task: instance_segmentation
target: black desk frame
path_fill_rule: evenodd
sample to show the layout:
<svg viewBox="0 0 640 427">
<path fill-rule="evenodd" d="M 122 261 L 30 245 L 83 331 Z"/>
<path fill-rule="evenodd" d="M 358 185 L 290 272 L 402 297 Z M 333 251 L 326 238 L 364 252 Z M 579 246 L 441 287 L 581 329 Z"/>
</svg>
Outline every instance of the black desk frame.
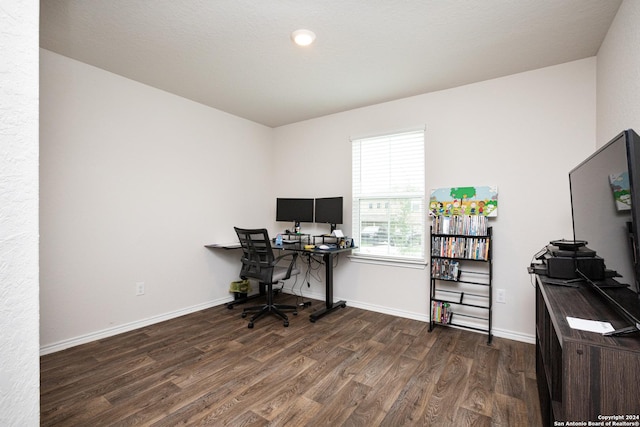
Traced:
<svg viewBox="0 0 640 427">
<path fill-rule="evenodd" d="M 346 301 L 342 300 L 333 303 L 333 264 L 335 257 L 341 253 L 351 252 L 354 248 L 353 247 L 324 250 L 315 248 L 311 249 L 306 249 L 299 244 L 285 244 L 281 245 L 274 245 L 273 248 L 280 250 L 290 250 L 311 255 L 322 255 L 323 261 L 325 265 L 325 307 L 315 312 L 310 315 L 310 321 L 314 322 L 337 309 L 346 307 Z"/>
<path fill-rule="evenodd" d="M 341 253 L 347 253 L 352 251 L 356 247 L 340 248 L 336 248 L 328 250 L 323 250 L 315 248 L 311 249 L 305 249 L 301 242 L 292 244 L 272 245 L 273 249 L 282 250 L 289 250 L 310 255 L 322 255 L 323 261 L 325 265 L 325 307 L 310 314 L 310 321 L 314 322 L 337 309 L 346 307 L 346 301 L 342 300 L 333 303 L 333 264 L 335 257 Z M 253 295 L 227 303 L 227 307 L 231 309 L 234 305 L 244 303 L 253 298 L 264 295 L 264 291 L 261 286 L 259 294 Z M 232 244 L 214 244 L 204 246 L 211 249 L 221 248 L 227 250 L 232 249 L 240 249 L 240 243 L 234 243 Z"/>
</svg>

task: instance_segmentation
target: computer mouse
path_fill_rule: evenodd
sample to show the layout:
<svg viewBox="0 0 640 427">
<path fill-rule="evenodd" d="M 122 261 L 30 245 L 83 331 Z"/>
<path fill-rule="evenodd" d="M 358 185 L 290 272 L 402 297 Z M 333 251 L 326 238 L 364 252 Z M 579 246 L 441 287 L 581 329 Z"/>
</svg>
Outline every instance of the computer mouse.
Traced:
<svg viewBox="0 0 640 427">
<path fill-rule="evenodd" d="M 323 244 L 316 247 L 319 249 L 322 250 L 328 250 L 331 248 L 327 245 Z"/>
</svg>

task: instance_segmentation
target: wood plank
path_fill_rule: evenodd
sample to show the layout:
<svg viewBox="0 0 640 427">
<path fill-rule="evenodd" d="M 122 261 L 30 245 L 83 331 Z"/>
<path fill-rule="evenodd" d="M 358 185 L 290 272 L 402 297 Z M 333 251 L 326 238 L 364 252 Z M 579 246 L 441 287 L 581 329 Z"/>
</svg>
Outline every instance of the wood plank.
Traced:
<svg viewBox="0 0 640 427">
<path fill-rule="evenodd" d="M 460 406 L 467 409 L 482 415 L 491 416 L 493 405 L 493 400 L 499 360 L 499 351 L 498 349 L 482 345 L 476 347 L 476 354 L 473 363 L 468 381 L 464 392 L 464 396 Z"/>
<path fill-rule="evenodd" d="M 147 426 L 212 425 L 282 426 L 287 425 L 390 425 L 520 425 L 541 425 L 534 372 L 535 350 L 533 346 L 497 338 L 491 346 L 486 346 L 486 335 L 452 328 L 437 328 L 429 334 L 428 323 L 347 307 L 311 323 L 307 315 L 323 303 L 314 300 L 312 310 L 301 310 L 298 316 L 290 316 L 290 326 L 286 329 L 278 319 L 266 317 L 257 321 L 253 329 L 247 329 L 247 320 L 240 317 L 242 305 L 231 311 L 223 305 L 41 357 L 41 422 L 43 426 L 66 425 L 143 425 Z M 295 303 L 295 296 L 278 295 L 279 303 Z"/>
<path fill-rule="evenodd" d="M 364 425 L 381 425 L 384 418 L 396 400 L 407 383 L 415 373 L 419 363 L 417 360 L 401 355 L 393 362 L 391 366 L 362 401 L 352 413 L 345 423 L 347 425 L 359 426 Z"/>
<path fill-rule="evenodd" d="M 429 425 L 453 425 L 456 416 L 456 412 L 462 401 L 463 401 L 461 391 L 465 389 L 472 363 L 471 359 L 452 353 L 447 361 L 446 365 L 436 384 L 430 400 L 421 418 L 420 424 Z"/>
</svg>

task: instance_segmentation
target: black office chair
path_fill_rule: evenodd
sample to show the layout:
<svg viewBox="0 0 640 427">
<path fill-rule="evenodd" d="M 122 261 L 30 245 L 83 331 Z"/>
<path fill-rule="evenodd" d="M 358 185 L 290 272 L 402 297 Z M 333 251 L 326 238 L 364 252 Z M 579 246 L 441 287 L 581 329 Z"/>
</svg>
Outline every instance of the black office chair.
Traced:
<svg viewBox="0 0 640 427">
<path fill-rule="evenodd" d="M 282 280 L 288 279 L 293 275 L 299 274 L 299 270 L 295 266 L 298 253 L 294 252 L 288 252 L 278 257 L 274 256 L 270 240 L 266 229 L 243 229 L 234 227 L 242 247 L 243 253 L 241 260 L 242 264 L 240 275 L 242 279 L 251 278 L 257 279 L 261 286 L 266 286 L 266 304 L 258 306 L 248 307 L 243 310 L 242 317 L 246 317 L 248 312 L 256 312 L 249 320 L 248 328 L 253 328 L 255 321 L 269 312 L 283 319 L 285 328 L 289 325 L 288 316 L 281 310 L 293 310 L 293 314 L 297 316 L 297 306 L 277 304 L 273 303 L 273 285 Z M 286 266 L 276 265 L 287 259 L 291 259 Z"/>
</svg>

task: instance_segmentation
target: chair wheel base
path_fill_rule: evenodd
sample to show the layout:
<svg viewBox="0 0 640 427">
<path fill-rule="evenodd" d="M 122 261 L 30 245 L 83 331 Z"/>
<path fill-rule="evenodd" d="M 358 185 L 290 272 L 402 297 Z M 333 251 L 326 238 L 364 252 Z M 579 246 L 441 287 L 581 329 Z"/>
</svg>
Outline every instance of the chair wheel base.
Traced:
<svg viewBox="0 0 640 427">
<path fill-rule="evenodd" d="M 244 309 L 241 313 L 241 318 L 246 318 L 248 314 L 252 314 L 247 325 L 249 329 L 253 328 L 256 321 L 266 315 L 273 315 L 281 319 L 285 327 L 289 327 L 289 320 L 284 311 L 291 311 L 294 315 L 298 315 L 297 307 L 293 305 L 279 304 L 274 304 L 272 299 L 271 290 L 267 288 L 267 300 L 266 304 L 244 308 Z"/>
</svg>

